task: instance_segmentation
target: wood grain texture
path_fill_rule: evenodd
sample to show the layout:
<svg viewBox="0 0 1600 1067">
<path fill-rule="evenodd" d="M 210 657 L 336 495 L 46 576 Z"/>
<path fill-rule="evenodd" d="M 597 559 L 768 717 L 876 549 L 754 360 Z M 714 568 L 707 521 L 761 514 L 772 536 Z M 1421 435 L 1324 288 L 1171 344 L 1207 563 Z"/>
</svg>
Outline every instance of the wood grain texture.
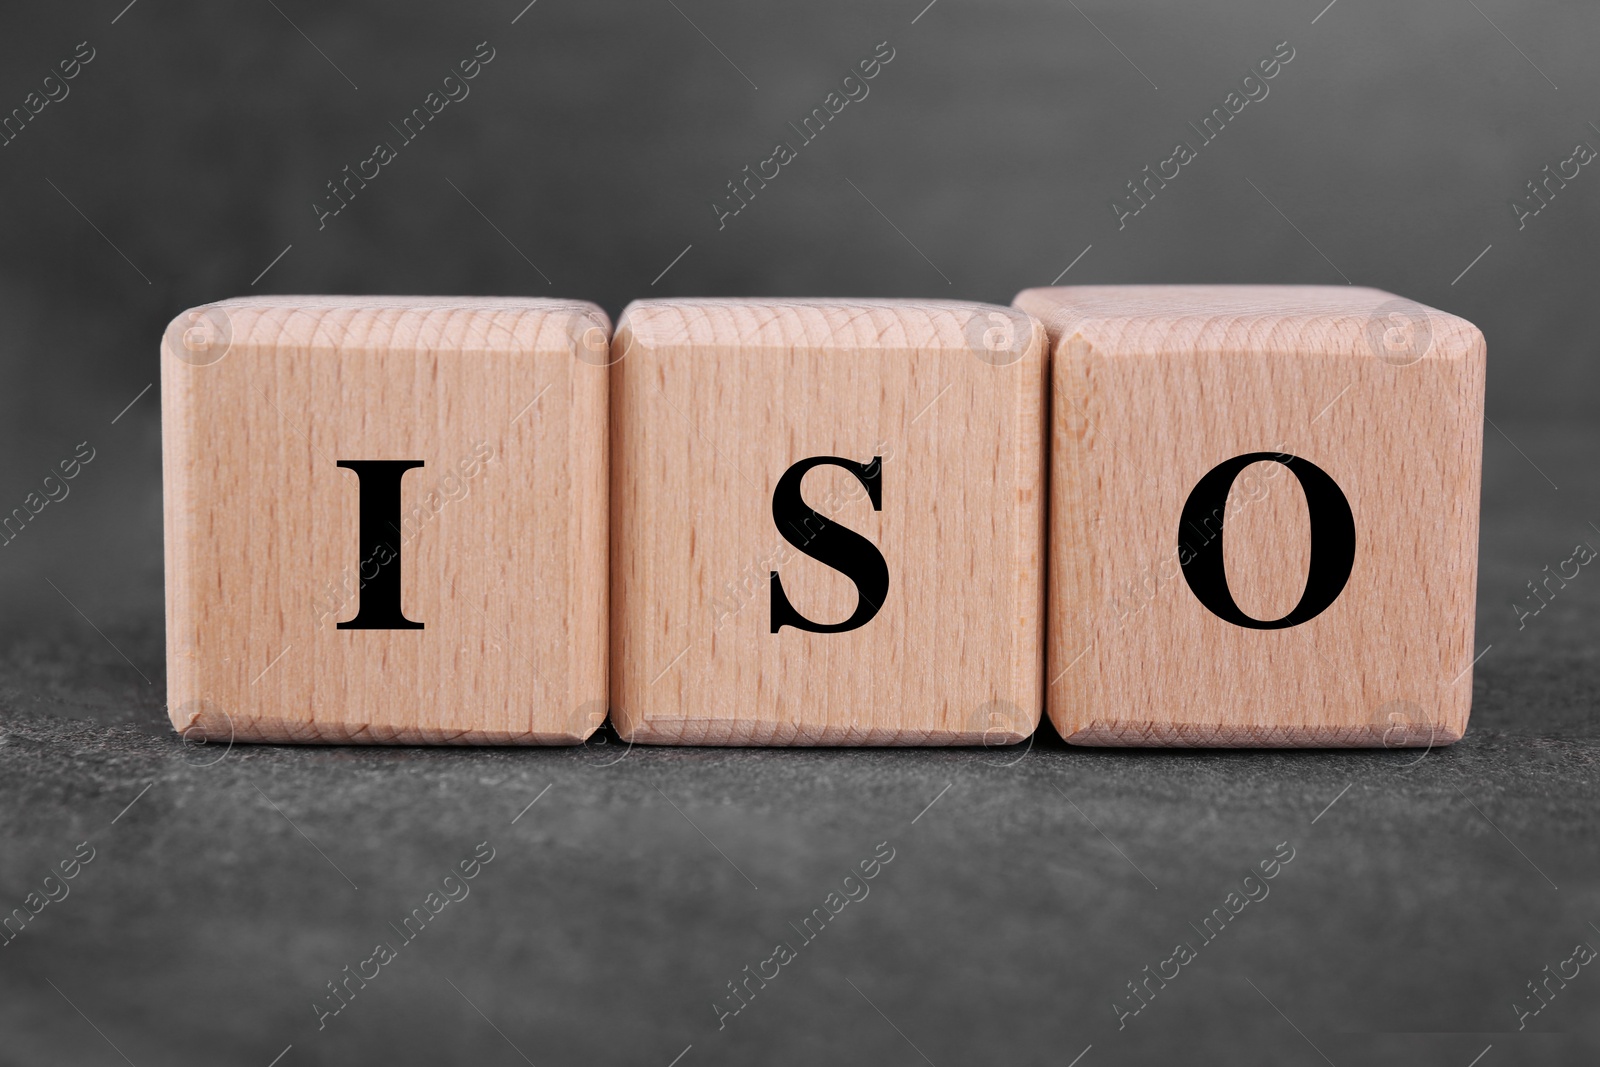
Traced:
<svg viewBox="0 0 1600 1067">
<path fill-rule="evenodd" d="M 1148 287 L 1039 288 L 1020 293 L 1014 305 L 1044 320 L 1053 346 L 1048 708 L 1062 736 L 1076 744 L 1203 746 L 1408 746 L 1448 744 L 1463 735 L 1470 710 L 1485 360 L 1483 335 L 1467 321 L 1376 290 L 1339 287 Z M 1179 540 L 1210 535 L 1179 528 L 1184 502 L 1200 478 L 1222 461 L 1250 452 L 1283 452 L 1309 459 L 1339 483 L 1355 518 L 1356 554 L 1348 583 L 1327 610 L 1302 624 L 1270 631 L 1235 625 L 1211 613 L 1193 594 L 1180 568 Z M 1281 618 L 1297 602 L 1306 583 L 1310 539 L 1306 498 L 1294 474 L 1270 461 L 1242 472 L 1227 499 L 1223 551 L 1230 586 L 1241 609 L 1259 620 Z"/>
<path fill-rule="evenodd" d="M 1029 316 L 992 306 L 935 302 L 694 300 L 637 302 L 623 313 L 613 345 L 612 640 L 613 721 L 622 737 L 641 742 L 695 744 L 890 745 L 1011 743 L 1032 734 L 1042 709 L 1042 558 L 1045 349 L 1042 327 Z M 882 511 L 875 511 L 860 480 L 836 466 L 817 467 L 801 485 L 806 504 L 877 545 L 891 576 L 881 611 L 859 629 L 827 635 L 771 626 L 770 574 L 776 570 L 795 609 L 817 623 L 840 623 L 857 608 L 856 586 L 847 576 L 802 553 L 782 537 L 771 512 L 775 484 L 793 463 L 811 456 L 837 456 L 864 464 L 881 456 Z"/>
<path fill-rule="evenodd" d="M 232 300 L 184 312 L 167 328 L 162 347 L 169 714 L 176 729 L 218 741 L 564 744 L 582 742 L 605 718 L 608 319 L 591 304 L 529 299 L 275 297 Z M 402 606 L 420 630 L 338 630 L 357 613 L 361 569 L 360 480 L 339 460 L 423 460 L 401 479 Z"/>
</svg>

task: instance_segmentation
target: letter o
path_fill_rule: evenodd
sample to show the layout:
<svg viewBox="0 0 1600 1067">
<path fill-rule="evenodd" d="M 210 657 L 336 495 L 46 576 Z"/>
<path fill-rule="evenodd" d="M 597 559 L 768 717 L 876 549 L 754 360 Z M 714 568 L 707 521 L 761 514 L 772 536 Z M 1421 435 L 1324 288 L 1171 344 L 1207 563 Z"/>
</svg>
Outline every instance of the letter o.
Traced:
<svg viewBox="0 0 1600 1067">
<path fill-rule="evenodd" d="M 1221 619 L 1242 627 L 1267 630 L 1289 628 L 1315 618 L 1340 595 L 1352 571 L 1355 552 L 1355 529 L 1352 511 L 1342 490 L 1327 473 L 1305 458 L 1272 452 L 1255 452 L 1235 457 L 1217 465 L 1198 481 L 1185 503 L 1180 521 L 1180 549 L 1184 548 L 1183 531 L 1189 528 L 1199 530 L 1208 515 L 1225 513 L 1227 498 L 1235 478 L 1247 467 L 1262 460 L 1280 463 L 1296 475 L 1306 496 L 1311 528 L 1311 548 L 1306 587 L 1299 601 L 1287 615 L 1275 620 L 1259 620 L 1246 615 L 1236 604 L 1227 583 L 1221 526 L 1216 537 L 1200 545 L 1181 566 L 1189 587 L 1201 604 Z"/>
</svg>

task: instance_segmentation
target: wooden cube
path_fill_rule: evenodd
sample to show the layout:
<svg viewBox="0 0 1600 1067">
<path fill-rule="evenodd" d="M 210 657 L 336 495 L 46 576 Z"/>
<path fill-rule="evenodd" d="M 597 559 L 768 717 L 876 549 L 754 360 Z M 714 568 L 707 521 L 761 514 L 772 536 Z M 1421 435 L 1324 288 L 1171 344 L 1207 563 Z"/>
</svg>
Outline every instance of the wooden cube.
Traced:
<svg viewBox="0 0 1600 1067">
<path fill-rule="evenodd" d="M 167 329 L 162 346 L 169 713 L 176 729 L 217 741 L 573 744 L 604 721 L 606 621 L 608 319 L 592 304 L 529 299 L 284 297 L 231 300 L 184 312 Z"/>
<path fill-rule="evenodd" d="M 1343 287 L 1114 286 L 1034 289 L 1019 294 L 1014 305 L 1044 320 L 1053 357 L 1048 700 L 1050 718 L 1067 741 L 1090 745 L 1237 746 L 1411 746 L 1448 744 L 1462 736 L 1470 710 L 1485 358 L 1481 332 L 1462 319 L 1375 290 Z"/>
<path fill-rule="evenodd" d="M 690 300 L 635 302 L 622 314 L 613 346 L 612 719 L 624 739 L 677 744 L 910 745 L 1011 743 L 1032 734 L 1042 709 L 1043 331 L 1037 321 L 1012 309 L 946 302 L 841 300 Z"/>
</svg>

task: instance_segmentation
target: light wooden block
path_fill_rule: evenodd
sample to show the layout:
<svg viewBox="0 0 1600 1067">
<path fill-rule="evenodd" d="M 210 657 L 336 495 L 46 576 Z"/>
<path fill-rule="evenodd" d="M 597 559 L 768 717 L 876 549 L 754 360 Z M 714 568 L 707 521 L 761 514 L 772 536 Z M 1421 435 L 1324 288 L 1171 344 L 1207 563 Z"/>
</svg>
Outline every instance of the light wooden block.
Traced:
<svg viewBox="0 0 1600 1067">
<path fill-rule="evenodd" d="M 1045 345 L 1038 321 L 1008 308 L 941 302 L 829 300 L 689 300 L 634 302 L 617 323 L 612 404 L 612 714 L 620 735 L 639 742 L 718 745 L 913 745 L 1010 743 L 1031 735 L 1042 711 L 1042 556 Z M 773 502 L 787 471 L 811 457 L 834 457 L 860 466 L 854 471 L 829 462 L 797 474 L 806 512 L 780 528 Z M 804 552 L 793 541 L 821 552 L 841 527 L 860 538 L 849 574 Z M 811 626 L 839 626 L 869 613 L 865 623 L 837 633 L 772 624 L 781 598 Z M 880 557 L 887 583 L 877 604 L 861 588 L 876 592 L 873 555 Z"/>
<path fill-rule="evenodd" d="M 1485 358 L 1481 332 L 1462 319 L 1375 290 L 1339 287 L 1125 287 L 1040 288 L 1020 293 L 1014 305 L 1044 320 L 1053 346 L 1048 705 L 1052 721 L 1067 741 L 1091 745 L 1240 746 L 1419 746 L 1449 744 L 1463 735 L 1470 710 Z M 1345 582 L 1322 611 L 1296 622 L 1315 553 L 1323 557 L 1313 589 L 1331 588 L 1341 554 L 1338 510 L 1323 489 L 1303 490 L 1304 460 L 1327 474 L 1347 502 L 1354 541 Z M 1200 479 L 1231 458 L 1253 453 L 1294 455 L 1250 464 L 1233 480 L 1222 508 L 1184 510 Z M 1269 630 L 1227 619 L 1201 602 L 1189 573 L 1206 589 L 1205 561 L 1218 562 L 1240 618 L 1283 625 Z"/>
<path fill-rule="evenodd" d="M 169 714 L 176 729 L 215 741 L 569 744 L 580 742 L 603 722 L 606 704 L 608 319 L 592 304 L 529 299 L 284 297 L 231 300 L 184 312 L 167 329 L 162 348 Z M 411 461 L 398 476 L 397 522 L 376 511 L 370 529 L 362 510 L 390 480 L 341 463 Z M 342 628 L 379 603 L 398 564 L 401 626 Z"/>
</svg>

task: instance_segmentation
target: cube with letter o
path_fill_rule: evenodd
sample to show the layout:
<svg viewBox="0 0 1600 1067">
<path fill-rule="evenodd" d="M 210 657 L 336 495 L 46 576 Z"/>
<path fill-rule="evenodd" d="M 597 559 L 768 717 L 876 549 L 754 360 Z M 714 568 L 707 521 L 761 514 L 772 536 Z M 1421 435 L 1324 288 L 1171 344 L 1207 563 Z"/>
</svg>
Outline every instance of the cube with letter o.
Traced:
<svg viewBox="0 0 1600 1067">
<path fill-rule="evenodd" d="M 1034 289 L 1019 294 L 1014 305 L 1043 319 L 1053 344 L 1048 702 L 1052 720 L 1067 741 L 1094 745 L 1255 746 L 1430 746 L 1460 738 L 1470 710 L 1485 356 L 1481 332 L 1460 318 L 1370 288 L 1273 286 L 1108 286 Z"/>
</svg>

